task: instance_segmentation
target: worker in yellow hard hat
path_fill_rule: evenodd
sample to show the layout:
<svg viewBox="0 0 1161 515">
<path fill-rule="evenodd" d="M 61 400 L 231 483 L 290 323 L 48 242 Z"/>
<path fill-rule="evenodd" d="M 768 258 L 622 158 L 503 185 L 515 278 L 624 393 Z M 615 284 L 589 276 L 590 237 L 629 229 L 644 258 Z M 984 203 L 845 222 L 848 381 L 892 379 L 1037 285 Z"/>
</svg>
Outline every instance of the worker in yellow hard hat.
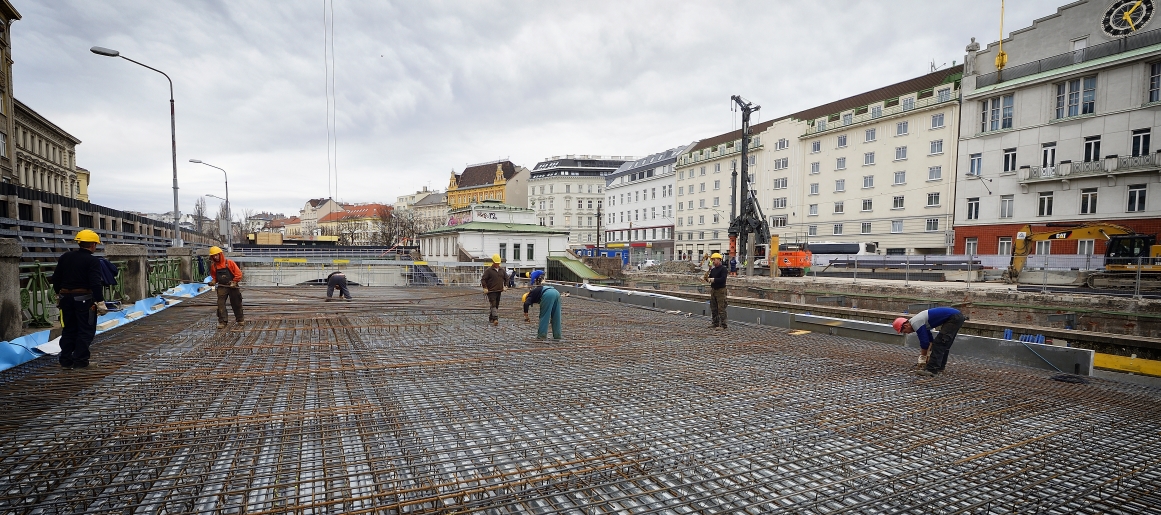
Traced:
<svg viewBox="0 0 1161 515">
<path fill-rule="evenodd" d="M 498 326 L 498 317 L 501 293 L 506 290 L 507 278 L 505 272 L 501 267 L 502 259 L 499 254 L 494 254 L 491 259 L 491 266 L 486 269 L 481 279 L 481 285 L 488 300 L 489 304 L 489 322 L 494 326 Z"/>
<path fill-rule="evenodd" d="M 219 329 L 227 327 L 228 319 L 225 303 L 229 300 L 237 325 L 242 326 L 244 322 L 244 316 L 241 293 L 239 284 L 243 277 L 243 273 L 236 263 L 226 257 L 221 248 L 214 246 L 209 249 L 211 285 L 216 285 L 218 304 L 217 313 Z"/>
<path fill-rule="evenodd" d="M 66 369 L 90 367 L 90 346 L 95 336 L 97 319 L 108 312 L 102 293 L 102 266 L 99 258 L 94 255 L 97 245 L 102 242 L 96 232 L 85 228 L 73 237 L 79 248 L 62 254 L 58 259 L 54 273 L 50 280 L 58 297 L 58 305 L 61 311 L 62 331 L 59 343 L 61 351 L 58 357 L 59 364 Z"/>
<path fill-rule="evenodd" d="M 723 259 L 720 253 L 715 252 L 710 257 L 713 267 L 704 275 L 703 280 L 711 283 L 710 309 L 712 316 L 712 324 L 708 327 L 727 329 L 727 296 L 726 281 L 729 274 L 729 268 L 723 265 Z"/>
</svg>

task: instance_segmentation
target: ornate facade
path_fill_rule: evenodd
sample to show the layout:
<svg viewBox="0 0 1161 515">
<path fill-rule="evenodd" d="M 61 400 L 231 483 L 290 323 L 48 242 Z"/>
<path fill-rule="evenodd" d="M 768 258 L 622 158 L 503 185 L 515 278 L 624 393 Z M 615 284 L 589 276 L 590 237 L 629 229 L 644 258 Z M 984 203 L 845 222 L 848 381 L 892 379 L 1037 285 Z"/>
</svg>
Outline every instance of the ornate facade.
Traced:
<svg viewBox="0 0 1161 515">
<path fill-rule="evenodd" d="M 8 0 L 0 0 L 0 181 L 7 183 L 18 183 L 14 172 L 13 159 L 16 150 L 15 145 L 15 138 L 11 137 L 16 131 L 12 93 L 13 89 L 12 72 L 13 61 L 11 47 L 10 29 L 13 22 L 19 20 L 21 16 Z"/>
<path fill-rule="evenodd" d="M 15 129 L 15 167 L 14 174 L 17 183 L 23 186 L 72 198 L 78 198 L 81 194 L 81 182 L 78 178 L 75 160 L 75 146 L 82 142 L 58 127 L 18 100 L 14 99 Z M 84 189 L 87 197 L 87 176 Z"/>
<path fill-rule="evenodd" d="M 528 179 L 529 172 L 526 168 L 518 166 L 507 160 L 503 160 L 469 166 L 460 174 L 451 173 L 447 194 L 448 208 L 456 209 L 487 200 L 493 200 L 508 204 L 522 205 L 528 201 L 523 189 Z"/>
</svg>

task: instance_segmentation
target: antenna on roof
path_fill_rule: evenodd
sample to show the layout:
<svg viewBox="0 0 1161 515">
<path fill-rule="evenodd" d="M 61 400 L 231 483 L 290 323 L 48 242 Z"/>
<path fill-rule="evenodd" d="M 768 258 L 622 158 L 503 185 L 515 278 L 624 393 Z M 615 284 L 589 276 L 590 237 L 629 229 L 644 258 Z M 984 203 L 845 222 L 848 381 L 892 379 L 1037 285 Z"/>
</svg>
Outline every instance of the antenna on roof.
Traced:
<svg viewBox="0 0 1161 515">
<path fill-rule="evenodd" d="M 942 64 L 937 66 L 934 59 L 933 59 L 930 64 L 930 71 L 933 73 L 946 66 L 947 66 L 947 63 Z"/>
</svg>

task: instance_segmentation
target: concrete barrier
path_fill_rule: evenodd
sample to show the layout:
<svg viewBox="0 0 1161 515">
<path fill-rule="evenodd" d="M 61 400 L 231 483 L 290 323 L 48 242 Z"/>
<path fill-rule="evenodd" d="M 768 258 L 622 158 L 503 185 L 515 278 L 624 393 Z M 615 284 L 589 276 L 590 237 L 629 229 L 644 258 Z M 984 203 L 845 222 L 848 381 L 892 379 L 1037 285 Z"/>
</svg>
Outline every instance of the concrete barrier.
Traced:
<svg viewBox="0 0 1161 515">
<path fill-rule="evenodd" d="M 1095 352 L 1091 350 L 1023 342 L 960 334 L 951 348 L 950 356 L 977 358 L 1048 370 L 1059 371 L 1066 373 L 1089 376 L 1093 374 Z M 904 345 L 909 348 L 920 349 L 917 335 L 912 334 L 907 336 Z"/>
</svg>

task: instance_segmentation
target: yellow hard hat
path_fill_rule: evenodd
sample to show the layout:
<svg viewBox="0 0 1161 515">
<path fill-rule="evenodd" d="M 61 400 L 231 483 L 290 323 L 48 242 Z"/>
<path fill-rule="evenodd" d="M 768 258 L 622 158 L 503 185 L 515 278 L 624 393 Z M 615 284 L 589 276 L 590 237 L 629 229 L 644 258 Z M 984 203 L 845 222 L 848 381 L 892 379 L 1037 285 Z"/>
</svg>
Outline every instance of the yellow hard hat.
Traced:
<svg viewBox="0 0 1161 515">
<path fill-rule="evenodd" d="M 101 243 L 100 239 L 98 235 L 95 231 L 87 229 L 83 229 L 77 233 L 74 239 L 75 242 L 88 243 Z"/>
<path fill-rule="evenodd" d="M 722 259 L 722 257 L 720 253 L 713 253 L 710 257 L 710 259 Z"/>
<path fill-rule="evenodd" d="M 223 252 L 221 248 L 216 246 L 212 246 L 209 250 L 209 255 L 212 256 L 217 254 L 221 254 Z"/>
<path fill-rule="evenodd" d="M 529 294 L 528 292 L 527 292 L 522 295 L 522 302 L 526 302 Z"/>
<path fill-rule="evenodd" d="M 493 254 L 491 260 L 492 258 L 492 262 L 497 263 L 501 263 L 502 259 L 500 255 L 498 254 Z"/>
</svg>

